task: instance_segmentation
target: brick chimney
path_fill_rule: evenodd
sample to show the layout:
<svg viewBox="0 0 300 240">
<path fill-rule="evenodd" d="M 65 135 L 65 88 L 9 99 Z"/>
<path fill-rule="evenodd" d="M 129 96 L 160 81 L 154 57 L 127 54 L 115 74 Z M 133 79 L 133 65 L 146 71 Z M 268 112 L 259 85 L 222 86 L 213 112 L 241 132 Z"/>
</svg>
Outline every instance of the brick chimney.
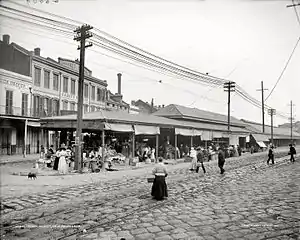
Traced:
<svg viewBox="0 0 300 240">
<path fill-rule="evenodd" d="M 35 48 L 34 51 L 34 55 L 39 56 L 40 56 L 40 53 L 41 49 L 39 48 Z"/>
<path fill-rule="evenodd" d="M 4 35 L 3 36 L 3 42 L 8 45 L 9 45 L 10 39 L 10 35 L 6 34 Z"/>
<path fill-rule="evenodd" d="M 121 91 L 121 78 L 122 74 L 120 73 L 117 74 L 118 80 L 118 94 L 121 95 L 122 94 Z"/>
</svg>

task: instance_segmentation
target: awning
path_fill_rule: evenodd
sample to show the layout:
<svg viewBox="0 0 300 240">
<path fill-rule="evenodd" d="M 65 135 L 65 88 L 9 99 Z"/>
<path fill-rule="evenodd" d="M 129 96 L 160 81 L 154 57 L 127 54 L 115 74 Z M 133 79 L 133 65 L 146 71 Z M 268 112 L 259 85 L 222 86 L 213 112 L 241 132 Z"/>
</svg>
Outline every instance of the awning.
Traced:
<svg viewBox="0 0 300 240">
<path fill-rule="evenodd" d="M 269 137 L 265 135 L 261 134 L 252 134 L 252 135 L 256 141 L 256 142 L 260 142 L 269 141 Z"/>
<path fill-rule="evenodd" d="M 213 132 L 213 138 L 222 138 L 223 136 L 222 132 Z"/>
<path fill-rule="evenodd" d="M 268 148 L 267 147 L 264 142 L 260 141 L 257 142 L 257 143 L 260 147 L 264 148 Z"/>
<path fill-rule="evenodd" d="M 105 123 L 105 130 L 109 130 L 119 132 L 134 132 L 132 125 L 126 124 L 109 123 Z"/>
<path fill-rule="evenodd" d="M 153 126 L 138 125 L 134 125 L 135 135 L 155 135 L 160 134 L 160 130 L 159 127 Z"/>
<path fill-rule="evenodd" d="M 27 126 L 36 127 L 41 127 L 40 123 L 39 122 L 29 121 L 27 122 Z"/>
<path fill-rule="evenodd" d="M 189 129 L 177 128 L 175 128 L 175 134 L 178 135 L 189 136 L 193 136 L 193 130 Z"/>
<path fill-rule="evenodd" d="M 201 136 L 203 132 L 203 131 L 198 130 L 194 129 L 193 132 L 193 136 Z"/>
<path fill-rule="evenodd" d="M 231 135 L 229 138 L 229 144 L 232 145 L 239 145 L 239 136 L 235 135 Z"/>
<path fill-rule="evenodd" d="M 204 140 L 205 141 L 212 140 L 212 132 L 210 131 L 203 131 L 201 137 L 202 142 Z"/>
</svg>

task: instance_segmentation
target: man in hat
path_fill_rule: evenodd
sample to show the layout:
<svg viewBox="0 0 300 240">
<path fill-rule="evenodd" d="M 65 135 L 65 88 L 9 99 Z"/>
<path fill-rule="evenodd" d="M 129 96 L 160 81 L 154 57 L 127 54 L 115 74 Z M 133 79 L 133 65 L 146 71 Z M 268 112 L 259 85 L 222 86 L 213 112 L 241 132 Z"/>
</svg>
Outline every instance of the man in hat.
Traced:
<svg viewBox="0 0 300 240">
<path fill-rule="evenodd" d="M 296 155 L 296 151 L 295 147 L 291 144 L 288 146 L 290 146 L 290 150 L 289 153 L 291 157 L 290 160 L 291 162 L 295 162 L 294 154 L 295 155 Z"/>
<path fill-rule="evenodd" d="M 268 153 L 268 158 L 267 162 L 268 166 L 269 164 L 270 159 L 272 162 L 272 166 L 274 163 L 274 149 L 273 151 L 274 147 L 272 144 L 271 146 Z"/>
<path fill-rule="evenodd" d="M 225 154 L 222 148 L 219 148 L 218 157 L 218 165 L 220 169 L 222 175 L 225 171 L 224 168 L 223 169 L 225 162 Z"/>
<path fill-rule="evenodd" d="M 200 172 L 199 171 L 199 166 L 200 168 L 200 164 L 202 168 L 204 173 L 206 173 L 206 171 L 203 163 L 204 161 L 204 157 L 205 157 L 203 152 L 201 148 L 199 147 L 196 148 L 197 152 L 197 162 L 196 173 Z"/>
</svg>

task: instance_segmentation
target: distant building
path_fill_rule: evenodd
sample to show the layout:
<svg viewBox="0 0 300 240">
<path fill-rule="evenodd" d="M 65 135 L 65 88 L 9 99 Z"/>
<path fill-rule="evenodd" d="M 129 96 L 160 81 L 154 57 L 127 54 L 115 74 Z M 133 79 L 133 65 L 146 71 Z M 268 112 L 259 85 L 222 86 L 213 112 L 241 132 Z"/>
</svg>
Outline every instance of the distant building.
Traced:
<svg viewBox="0 0 300 240">
<path fill-rule="evenodd" d="M 58 58 L 58 61 L 48 58 L 42 57 L 40 48 L 35 48 L 34 51 L 29 51 L 14 43 L 10 43 L 10 39 L 9 35 L 3 35 L 3 41 L 0 40 L 0 149 L 0 155 L 13 154 L 22 154 L 25 148 L 24 144 L 26 143 L 26 153 L 39 153 L 41 138 L 39 119 L 43 117 L 71 114 L 77 112 L 78 84 L 79 61 L 62 58 Z M 99 111 L 102 109 L 129 111 L 129 105 L 122 100 L 121 87 L 121 74 L 118 74 L 118 94 L 112 94 L 107 88 L 107 81 L 96 78 L 92 76 L 92 71 L 85 67 L 85 76 L 83 89 L 84 101 L 83 108 L 84 112 L 90 112 Z M 45 135 L 45 142 L 49 144 L 54 135 L 49 136 Z M 25 142 L 25 133 L 26 131 L 27 137 Z"/>
<path fill-rule="evenodd" d="M 131 107 L 132 105 L 135 109 L 136 107 L 138 108 L 140 113 L 149 114 L 151 114 L 155 112 L 164 107 L 164 105 L 155 106 L 153 102 L 153 98 L 151 103 L 145 102 L 139 99 L 140 100 L 135 101 L 131 101 Z"/>
<path fill-rule="evenodd" d="M 298 121 L 292 124 L 292 126 L 293 130 L 299 133 L 300 133 L 300 121 Z M 290 129 L 291 125 L 291 123 L 285 123 L 281 125 L 279 125 L 279 127 L 288 128 Z"/>
</svg>

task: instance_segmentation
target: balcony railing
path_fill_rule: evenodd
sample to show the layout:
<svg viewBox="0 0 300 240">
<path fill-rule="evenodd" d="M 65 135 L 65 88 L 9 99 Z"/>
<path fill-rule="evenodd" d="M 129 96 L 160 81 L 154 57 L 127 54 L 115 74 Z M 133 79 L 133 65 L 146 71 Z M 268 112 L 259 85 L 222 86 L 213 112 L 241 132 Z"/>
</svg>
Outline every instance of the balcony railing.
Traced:
<svg viewBox="0 0 300 240">
<path fill-rule="evenodd" d="M 0 105 L 0 114 L 2 115 L 13 116 L 28 117 L 39 118 L 56 116 L 60 115 L 59 111 L 51 111 L 51 112 L 46 109 L 36 109 L 24 108 L 12 106 L 6 106 Z"/>
</svg>

